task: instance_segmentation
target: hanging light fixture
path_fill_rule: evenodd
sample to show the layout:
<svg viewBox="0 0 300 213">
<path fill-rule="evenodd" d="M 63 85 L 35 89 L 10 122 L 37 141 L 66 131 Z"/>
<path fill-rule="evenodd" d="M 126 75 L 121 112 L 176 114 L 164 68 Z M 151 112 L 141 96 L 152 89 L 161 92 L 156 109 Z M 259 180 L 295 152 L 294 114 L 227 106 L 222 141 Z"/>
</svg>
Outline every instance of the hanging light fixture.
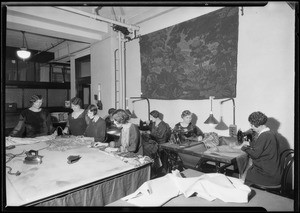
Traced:
<svg viewBox="0 0 300 213">
<path fill-rule="evenodd" d="M 18 57 L 19 57 L 24 60 L 29 58 L 31 56 L 31 52 L 27 50 L 27 43 L 25 35 L 25 33 L 26 32 L 22 31 L 23 39 L 23 44 L 21 48 L 17 52 Z M 25 45 L 26 43 L 26 47 Z"/>
<path fill-rule="evenodd" d="M 215 129 L 220 130 L 225 130 L 229 129 L 229 128 L 223 120 L 223 116 L 222 107 L 223 106 L 222 103 L 223 103 L 221 100 L 220 105 L 221 103 L 220 110 L 221 108 L 221 112 L 220 115 L 221 113 L 220 121 L 215 127 Z"/>
<path fill-rule="evenodd" d="M 214 118 L 212 110 L 212 99 L 215 97 L 213 96 L 208 97 L 210 98 L 211 104 L 211 109 L 210 114 L 208 118 L 204 123 L 207 124 L 218 124 L 218 121 Z"/>
</svg>

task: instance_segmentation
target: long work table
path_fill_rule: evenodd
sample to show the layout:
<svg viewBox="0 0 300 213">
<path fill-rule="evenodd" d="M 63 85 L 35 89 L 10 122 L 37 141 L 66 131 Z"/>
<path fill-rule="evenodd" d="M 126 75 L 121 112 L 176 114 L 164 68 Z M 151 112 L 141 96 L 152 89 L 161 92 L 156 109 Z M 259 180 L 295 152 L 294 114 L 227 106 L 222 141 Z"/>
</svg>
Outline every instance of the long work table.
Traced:
<svg viewBox="0 0 300 213">
<path fill-rule="evenodd" d="M 208 150 L 202 142 L 193 142 L 182 144 L 176 144 L 170 142 L 161 144 L 160 143 L 160 147 L 164 150 L 168 159 L 168 165 L 165 165 L 167 171 L 170 171 L 181 166 L 185 168 L 189 168 L 201 171 L 204 164 L 210 161 L 215 164 L 215 172 L 224 173 L 226 168 L 230 166 L 237 168 L 240 174 L 242 173 L 248 162 L 248 157 L 246 153 L 241 150 L 235 149 L 231 149 L 229 145 L 225 144 L 221 144 L 213 151 Z"/>
<path fill-rule="evenodd" d="M 38 138 L 28 139 L 19 139 L 15 138 L 15 147 L 11 149 L 6 149 L 6 206 L 103 206 L 131 193 L 135 191 L 141 184 L 150 179 L 150 162 L 139 156 L 124 156 L 118 155 L 114 152 L 108 152 L 102 148 L 98 147 L 91 147 L 91 138 L 73 137 L 66 138 L 41 138 L 40 143 Z M 11 138 L 5 141 L 12 146 Z M 41 162 L 33 162 L 35 160 Z"/>
</svg>

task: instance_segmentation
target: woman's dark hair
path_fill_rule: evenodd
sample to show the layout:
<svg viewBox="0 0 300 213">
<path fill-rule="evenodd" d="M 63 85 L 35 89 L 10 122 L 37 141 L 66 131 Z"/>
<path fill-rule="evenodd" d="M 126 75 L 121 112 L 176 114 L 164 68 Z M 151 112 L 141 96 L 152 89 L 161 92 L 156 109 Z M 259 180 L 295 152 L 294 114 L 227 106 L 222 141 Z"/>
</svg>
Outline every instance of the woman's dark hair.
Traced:
<svg viewBox="0 0 300 213">
<path fill-rule="evenodd" d="M 41 100 L 44 98 L 40 95 L 35 95 L 31 96 L 31 97 L 29 101 L 30 104 L 33 105 L 33 103 L 37 101 L 37 100 Z"/>
<path fill-rule="evenodd" d="M 79 105 L 82 109 L 82 100 L 81 99 L 77 97 L 73 97 L 70 101 L 70 103 L 74 105 Z"/>
<path fill-rule="evenodd" d="M 120 109 L 116 110 L 112 115 L 113 119 L 119 123 L 123 124 L 127 123 L 130 118 L 130 116 L 124 111 L 126 110 Z"/>
<path fill-rule="evenodd" d="M 115 112 L 117 110 L 114 108 L 110 108 L 108 111 L 108 113 L 109 115 Z"/>
<path fill-rule="evenodd" d="M 97 106 L 96 106 L 92 104 L 88 106 L 87 109 L 87 110 L 92 112 L 94 116 L 95 115 L 96 115 L 98 111 L 98 110 Z"/>
<path fill-rule="evenodd" d="M 159 118 L 160 113 L 156 110 L 154 110 L 150 112 L 150 115 L 154 117 L 155 118 Z"/>
<path fill-rule="evenodd" d="M 256 127 L 258 127 L 262 125 L 266 124 L 266 123 L 268 119 L 268 117 L 266 115 L 259 111 L 255 112 L 254 112 L 249 115 L 248 120 L 250 123 L 251 124 L 255 126 Z"/>
<path fill-rule="evenodd" d="M 192 115 L 192 113 L 188 110 L 184 110 L 181 115 L 181 118 L 183 118 L 188 115 Z"/>
</svg>

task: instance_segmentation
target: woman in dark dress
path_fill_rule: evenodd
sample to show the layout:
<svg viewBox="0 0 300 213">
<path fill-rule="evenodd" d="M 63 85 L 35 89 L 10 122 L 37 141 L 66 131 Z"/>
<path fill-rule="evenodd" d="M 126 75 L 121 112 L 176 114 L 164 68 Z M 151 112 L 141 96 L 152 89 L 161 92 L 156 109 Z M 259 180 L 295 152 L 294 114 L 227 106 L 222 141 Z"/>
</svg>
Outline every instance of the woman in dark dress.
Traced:
<svg viewBox="0 0 300 213">
<path fill-rule="evenodd" d="M 249 145 L 242 146 L 241 149 L 246 152 L 252 161 L 252 166 L 244 173 L 245 179 L 245 184 L 251 185 L 252 183 L 257 184 L 265 186 L 275 186 L 279 184 L 281 180 L 281 176 L 280 161 L 278 145 L 275 134 L 265 125 L 268 119 L 266 115 L 258 111 L 253 113 L 249 115 L 248 120 L 251 126 L 251 129 L 257 133 L 256 139 L 252 141 L 251 140 Z"/>
<path fill-rule="evenodd" d="M 83 135 L 84 135 L 84 133 L 90 120 L 87 115 L 87 111 L 83 109 L 82 108 L 82 100 L 79 98 L 75 97 L 70 100 L 70 101 L 73 112 L 68 116 L 68 118 L 66 126 L 63 131 L 63 134 L 68 134 L 76 136 Z"/>
<path fill-rule="evenodd" d="M 87 109 L 87 114 L 90 119 L 91 119 L 85 131 L 84 136 L 89 137 L 93 137 L 95 142 L 104 142 L 106 138 L 106 124 L 104 120 L 97 114 L 98 111 L 97 106 L 93 105 L 89 105 Z"/>
<path fill-rule="evenodd" d="M 150 112 L 150 116 L 151 124 L 149 120 L 149 123 L 150 131 L 147 132 L 142 134 L 143 141 L 144 155 L 151 157 L 154 161 L 151 172 L 155 175 L 160 175 L 162 172 L 163 174 L 163 170 L 164 166 L 166 169 L 167 162 L 166 164 L 167 158 L 162 150 L 159 145 L 160 144 L 168 142 L 169 139 L 171 134 L 171 130 L 168 124 L 164 122 L 161 118 L 160 114 L 161 113 L 156 110 L 154 110 Z"/>
<path fill-rule="evenodd" d="M 192 113 L 188 110 L 186 110 L 181 113 L 182 122 L 177 123 L 174 128 L 173 131 L 179 133 L 180 136 L 182 140 L 190 139 L 191 140 L 200 141 L 204 138 L 204 134 L 200 129 L 200 128 L 195 125 L 191 123 L 192 119 Z"/>
<path fill-rule="evenodd" d="M 31 107 L 22 111 L 20 115 L 18 124 L 17 125 L 10 134 L 10 136 L 15 137 L 34 137 L 48 135 L 52 134 L 55 130 L 52 125 L 50 114 L 46 109 L 41 108 L 42 102 L 43 104 L 43 99 L 41 95 L 33 95 L 29 101 L 31 105 Z"/>
</svg>

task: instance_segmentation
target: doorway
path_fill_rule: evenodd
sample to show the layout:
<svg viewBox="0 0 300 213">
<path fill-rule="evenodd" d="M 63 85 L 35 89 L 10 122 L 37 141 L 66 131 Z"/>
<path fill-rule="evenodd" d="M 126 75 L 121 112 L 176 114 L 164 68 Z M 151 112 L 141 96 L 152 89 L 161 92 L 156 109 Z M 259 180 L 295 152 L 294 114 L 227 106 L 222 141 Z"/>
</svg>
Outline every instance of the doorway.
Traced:
<svg viewBox="0 0 300 213">
<path fill-rule="evenodd" d="M 90 89 L 91 81 L 90 55 L 86 55 L 88 56 L 85 56 L 75 59 L 75 65 L 76 93 L 77 94 L 76 96 L 80 98 L 82 100 L 83 104 L 83 108 L 86 109 L 89 104 L 90 106 L 91 102 L 91 93 Z"/>
</svg>

